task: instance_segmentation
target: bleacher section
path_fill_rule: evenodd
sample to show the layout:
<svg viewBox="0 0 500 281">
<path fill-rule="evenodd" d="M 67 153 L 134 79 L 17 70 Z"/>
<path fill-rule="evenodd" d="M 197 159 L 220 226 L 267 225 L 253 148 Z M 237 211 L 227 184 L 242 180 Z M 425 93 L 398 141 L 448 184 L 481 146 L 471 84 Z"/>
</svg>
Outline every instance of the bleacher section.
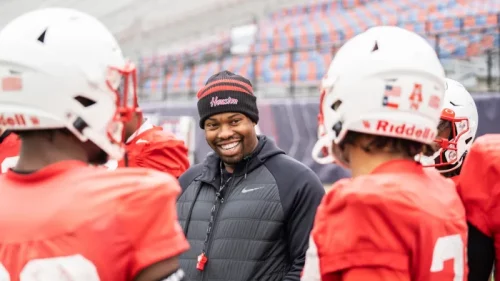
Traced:
<svg viewBox="0 0 500 281">
<path fill-rule="evenodd" d="M 279 11 L 260 21 L 255 43 L 250 50 L 253 55 L 243 55 L 233 56 L 229 54 L 230 42 L 229 35 L 220 36 L 219 41 L 194 49 L 175 54 L 143 58 L 139 61 L 142 81 L 142 93 L 150 96 L 154 99 L 161 99 L 165 93 L 173 95 L 194 91 L 203 85 L 208 76 L 222 69 L 228 69 L 250 78 L 259 85 L 268 84 L 289 86 L 291 79 L 297 84 L 317 84 L 324 73 L 337 47 L 344 41 L 372 26 L 379 25 L 397 25 L 414 31 L 426 37 L 435 48 L 441 58 L 461 58 L 481 55 L 487 50 L 500 47 L 500 0 L 446 0 L 442 1 L 424 0 L 341 0 L 305 5 Z"/>
<path fill-rule="evenodd" d="M 231 21 L 230 15 L 237 16 L 237 20 L 247 19 L 251 21 L 256 5 L 247 5 L 257 2 L 275 2 L 279 0 L 199 0 L 177 1 L 139 0 L 5 0 L 0 0 L 0 28 L 4 27 L 9 21 L 22 14 L 38 8 L 49 7 L 61 7 L 74 8 L 94 16 L 103 22 L 119 41 L 122 48 L 128 55 L 134 57 L 138 53 L 154 53 L 167 42 L 171 44 L 181 43 L 180 41 L 203 37 L 208 31 L 212 36 L 218 29 L 217 23 L 213 20 L 227 21 L 226 25 L 220 26 L 220 30 L 228 29 L 232 24 L 242 24 L 239 21 Z M 237 15 L 228 11 L 241 6 L 245 8 Z"/>
</svg>

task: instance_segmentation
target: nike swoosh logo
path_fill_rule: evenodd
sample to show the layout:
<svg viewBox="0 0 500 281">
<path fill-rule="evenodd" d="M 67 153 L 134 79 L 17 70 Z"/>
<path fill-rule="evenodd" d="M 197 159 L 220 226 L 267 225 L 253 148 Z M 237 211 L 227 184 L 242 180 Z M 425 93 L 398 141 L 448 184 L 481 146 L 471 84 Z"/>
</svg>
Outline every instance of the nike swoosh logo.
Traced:
<svg viewBox="0 0 500 281">
<path fill-rule="evenodd" d="M 246 193 L 250 192 L 264 188 L 264 186 L 260 187 L 254 188 L 251 189 L 247 189 L 246 186 L 242 191 L 242 193 Z"/>
</svg>

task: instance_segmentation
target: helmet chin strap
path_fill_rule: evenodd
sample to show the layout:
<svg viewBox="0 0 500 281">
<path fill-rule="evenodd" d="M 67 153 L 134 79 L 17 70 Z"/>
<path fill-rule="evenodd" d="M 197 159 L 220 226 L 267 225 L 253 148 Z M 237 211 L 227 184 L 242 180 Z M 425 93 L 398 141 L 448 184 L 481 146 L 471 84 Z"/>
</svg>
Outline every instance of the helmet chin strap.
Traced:
<svg viewBox="0 0 500 281">
<path fill-rule="evenodd" d="M 420 162 L 424 167 L 433 168 L 437 169 L 440 173 L 447 173 L 453 171 L 457 169 L 461 166 L 461 158 L 456 161 L 449 161 L 450 156 L 448 155 L 453 151 L 445 151 L 444 155 L 446 162 L 443 162 L 448 165 L 449 169 L 444 169 L 445 166 L 437 167 L 435 166 L 442 163 L 436 163 L 436 158 L 438 158 L 441 154 L 443 149 L 442 148 L 437 151 L 431 156 L 425 156 L 421 154 L 415 156 L 415 161 Z"/>
<path fill-rule="evenodd" d="M 315 144 L 312 151 L 312 158 L 318 163 L 324 165 L 332 164 L 336 164 L 344 168 L 349 169 L 349 168 L 348 164 L 341 161 L 335 157 L 335 153 L 333 151 L 331 138 L 327 135 L 321 136 Z M 327 148 L 328 153 L 327 156 L 321 157 L 319 156 L 322 155 L 323 148 Z"/>
<path fill-rule="evenodd" d="M 417 154 L 416 156 L 415 154 L 415 161 L 419 162 L 424 166 L 431 166 L 435 164 L 434 158 L 435 160 L 435 155 L 431 156 L 425 156 L 421 154 Z"/>
<path fill-rule="evenodd" d="M 331 146 L 331 140 L 326 135 L 321 137 L 320 137 L 316 143 L 315 144 L 312 150 L 312 158 L 318 163 L 324 165 L 331 164 L 335 162 Z M 325 147 L 328 149 L 328 155 L 323 157 L 319 156 L 323 153 L 322 152 Z"/>
</svg>

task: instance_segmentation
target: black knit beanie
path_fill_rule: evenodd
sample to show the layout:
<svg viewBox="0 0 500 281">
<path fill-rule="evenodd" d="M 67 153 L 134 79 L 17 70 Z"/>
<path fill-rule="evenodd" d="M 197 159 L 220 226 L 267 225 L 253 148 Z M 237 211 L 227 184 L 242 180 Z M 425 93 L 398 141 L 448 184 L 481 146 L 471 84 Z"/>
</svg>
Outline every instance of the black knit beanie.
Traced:
<svg viewBox="0 0 500 281">
<path fill-rule="evenodd" d="M 230 112 L 238 112 L 245 115 L 254 122 L 258 124 L 259 116 L 258 109 L 256 103 L 256 97 L 254 96 L 251 82 L 247 79 L 241 76 L 225 70 L 210 77 L 207 81 L 204 87 L 199 90 L 197 94 L 198 101 L 197 105 L 200 118 L 199 124 L 200 128 L 204 129 L 204 123 L 206 119 L 215 114 Z"/>
</svg>

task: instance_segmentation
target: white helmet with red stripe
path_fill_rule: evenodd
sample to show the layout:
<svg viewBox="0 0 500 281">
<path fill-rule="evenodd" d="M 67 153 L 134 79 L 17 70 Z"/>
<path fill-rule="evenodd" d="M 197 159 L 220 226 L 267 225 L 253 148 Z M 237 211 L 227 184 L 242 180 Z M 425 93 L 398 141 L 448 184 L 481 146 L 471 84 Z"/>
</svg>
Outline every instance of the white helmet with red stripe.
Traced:
<svg viewBox="0 0 500 281">
<path fill-rule="evenodd" d="M 395 26 L 382 26 L 371 28 L 348 41 L 337 52 L 322 83 L 322 87 L 319 123 L 319 133 L 324 132 L 313 149 L 313 158 L 321 164 L 332 163 L 335 156 L 332 149 L 332 142 L 340 144 L 349 130 L 367 134 L 406 139 L 430 145 L 436 136 L 445 88 L 445 73 L 434 50 L 425 39 L 410 31 Z M 321 152 L 326 147 L 328 152 L 326 157 L 320 157 Z"/>
<path fill-rule="evenodd" d="M 90 140 L 113 158 L 121 158 L 123 154 L 123 146 L 121 141 L 123 123 L 131 118 L 133 112 L 137 110 L 136 85 L 136 69 L 126 61 L 116 40 L 104 25 L 92 16 L 72 9 L 60 8 L 46 8 L 23 14 L 9 23 L 0 33 L 0 102 L 1 128 L 17 131 L 66 128 L 83 142 Z"/>
<path fill-rule="evenodd" d="M 451 79 L 446 79 L 446 91 L 443 108 L 441 115 L 441 121 L 438 127 L 438 136 L 435 141 L 438 148 L 434 155 L 427 157 L 422 155 L 418 157 L 423 166 L 431 167 L 435 167 L 442 173 L 446 173 L 451 172 L 460 168 L 466 155 L 472 144 L 477 132 L 478 124 L 478 113 L 475 102 L 469 92 L 465 89 L 463 85 L 456 81 Z"/>
</svg>

